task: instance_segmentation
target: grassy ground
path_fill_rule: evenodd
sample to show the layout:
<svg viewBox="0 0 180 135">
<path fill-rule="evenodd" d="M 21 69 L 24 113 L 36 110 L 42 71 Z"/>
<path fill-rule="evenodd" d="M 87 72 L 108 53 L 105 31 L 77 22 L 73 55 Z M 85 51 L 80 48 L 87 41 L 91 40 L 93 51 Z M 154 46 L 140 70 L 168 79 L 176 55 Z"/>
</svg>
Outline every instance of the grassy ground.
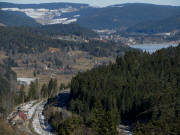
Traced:
<svg viewBox="0 0 180 135">
<path fill-rule="evenodd" d="M 14 131 L 12 128 L 12 127 L 9 126 L 5 121 L 1 120 L 0 121 L 0 135 L 14 135 L 15 132 Z"/>
<path fill-rule="evenodd" d="M 23 67 L 16 67 L 11 69 L 15 72 L 16 72 L 18 78 L 34 78 L 33 74 L 33 70 L 31 69 L 26 69 Z"/>
<path fill-rule="evenodd" d="M 34 68 L 32 67 L 27 68 L 27 66 L 23 64 L 21 63 L 23 62 L 18 62 L 19 67 L 15 67 L 11 69 L 16 72 L 18 78 L 36 78 L 39 80 L 40 86 L 41 86 L 46 83 L 48 83 L 51 78 L 56 78 L 58 82 L 58 86 L 59 85 L 62 83 L 66 84 L 66 85 L 71 82 L 72 77 L 76 75 L 76 73 L 85 71 L 91 69 L 96 66 L 100 65 L 104 63 L 109 63 L 109 61 L 113 62 L 114 60 L 114 58 L 110 57 L 96 57 L 88 55 L 88 53 L 87 52 L 77 51 L 71 51 L 67 54 L 69 58 L 68 59 L 64 59 L 63 63 L 65 64 L 63 65 L 68 65 L 71 67 L 71 71 L 68 73 L 59 73 L 59 69 L 54 68 L 53 70 L 45 70 L 40 72 L 40 74 L 36 74 L 36 77 L 34 77 Z M 33 63 L 29 63 L 30 66 Z M 66 72 L 66 69 L 65 70 Z M 28 87 L 27 88 L 28 90 Z"/>
</svg>

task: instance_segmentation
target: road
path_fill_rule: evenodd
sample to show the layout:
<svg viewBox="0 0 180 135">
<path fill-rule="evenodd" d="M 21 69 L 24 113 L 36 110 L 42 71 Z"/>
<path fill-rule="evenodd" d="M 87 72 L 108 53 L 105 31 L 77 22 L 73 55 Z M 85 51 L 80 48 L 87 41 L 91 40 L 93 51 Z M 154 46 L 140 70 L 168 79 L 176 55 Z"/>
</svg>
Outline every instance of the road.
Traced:
<svg viewBox="0 0 180 135">
<path fill-rule="evenodd" d="M 44 116 L 43 116 L 42 112 L 44 108 L 44 106 L 46 102 L 41 101 L 41 102 L 37 104 L 39 105 L 34 105 L 38 108 L 36 108 L 34 117 L 32 123 L 34 131 L 39 135 L 52 135 L 54 134 L 50 132 L 50 129 L 45 122 Z M 66 114 L 70 113 L 65 109 L 70 93 L 70 90 L 64 90 L 62 91 L 57 95 L 56 100 L 56 104 L 55 102 L 56 106 L 58 106 L 62 111 L 62 113 Z M 129 128 L 128 126 L 120 125 L 117 128 L 117 130 L 120 134 L 125 135 L 132 135 L 132 133 Z"/>
<path fill-rule="evenodd" d="M 12 123 L 14 122 L 13 120 L 15 116 L 13 115 L 16 114 L 17 116 L 17 112 L 19 111 L 19 107 L 21 112 L 26 112 L 27 116 L 27 120 L 22 124 L 20 125 L 20 129 L 21 129 L 30 135 L 54 135 L 51 131 L 51 127 L 46 123 L 45 118 L 42 112 L 43 112 L 45 104 L 47 103 L 47 100 L 43 100 L 39 101 L 31 101 L 27 103 L 19 105 L 9 116 L 8 119 Z M 71 112 L 70 112 L 66 110 L 66 105 L 70 94 L 70 90 L 63 90 L 57 95 L 54 104 L 59 107 L 59 108 L 62 112 L 62 113 L 68 117 L 71 115 Z M 129 129 L 129 127 L 123 125 L 119 125 L 117 128 L 118 132 L 122 134 L 123 135 L 132 135 L 132 133 Z M 24 126 L 27 124 L 25 124 L 28 120 L 28 126 Z M 16 122 L 18 121 L 14 121 Z"/>
<path fill-rule="evenodd" d="M 39 135 L 53 135 L 53 133 L 51 133 L 51 129 L 49 125 L 45 122 L 45 118 L 43 114 L 42 114 L 44 107 L 44 106 L 46 103 L 46 101 L 42 101 L 40 102 L 33 106 L 35 106 L 33 117 L 32 120 L 32 125 L 34 132 L 35 132 Z M 68 90 L 64 90 L 60 92 L 57 96 L 57 102 L 59 107 L 63 110 L 63 106 L 65 106 L 67 102 L 70 92 L 69 88 Z"/>
<path fill-rule="evenodd" d="M 7 117 L 7 119 L 10 125 L 15 126 L 17 127 L 19 132 L 23 134 L 30 135 L 53 135 L 50 131 L 50 129 L 48 125 L 45 121 L 45 117 L 43 116 L 42 112 L 44 108 L 46 101 L 42 100 L 41 101 L 35 100 L 20 105 L 14 108 L 13 112 Z M 19 116 L 20 113 L 18 112 L 21 112 L 21 115 L 24 116 L 25 116 L 23 121 L 22 117 Z"/>
<path fill-rule="evenodd" d="M 45 101 L 41 101 L 41 103 L 40 101 L 36 107 L 34 114 L 34 116 L 32 122 L 32 126 L 34 130 L 34 132 L 35 132 L 39 135 L 53 135 L 50 131 L 50 130 L 48 126 L 48 124 L 46 124 L 45 119 L 42 113 L 42 112 L 44 108 L 45 103 L 46 103 Z"/>
</svg>

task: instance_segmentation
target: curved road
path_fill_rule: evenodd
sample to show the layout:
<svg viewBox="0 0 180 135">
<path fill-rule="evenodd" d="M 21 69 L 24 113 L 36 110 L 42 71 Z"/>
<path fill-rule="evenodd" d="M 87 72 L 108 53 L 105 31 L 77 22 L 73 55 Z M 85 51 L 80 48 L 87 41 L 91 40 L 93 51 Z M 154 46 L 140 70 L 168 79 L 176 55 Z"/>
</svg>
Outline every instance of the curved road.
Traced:
<svg viewBox="0 0 180 135">
<path fill-rule="evenodd" d="M 25 121 L 25 123 L 27 122 L 28 123 L 26 127 L 25 124 L 20 125 L 20 130 L 21 130 L 29 135 L 54 135 L 51 131 L 51 130 L 50 126 L 46 123 L 45 118 L 42 112 L 43 112 L 45 104 L 47 103 L 47 100 L 43 100 L 39 101 L 35 100 L 20 105 L 16 107 L 12 113 L 7 117 L 8 121 L 12 121 L 13 122 L 14 117 L 19 114 L 16 113 L 19 111 L 20 108 L 20 111 L 28 113 L 27 114 L 27 121 Z M 63 108 L 67 106 L 66 105 L 70 94 L 70 90 L 63 90 L 57 95 L 55 100 L 54 105 L 58 106 L 62 112 L 66 114 L 67 115 L 71 116 L 71 113 L 65 109 Z M 120 125 L 117 128 L 118 132 L 121 134 L 128 135 L 132 135 L 132 133 L 129 128 L 128 126 Z"/>
<path fill-rule="evenodd" d="M 35 132 L 39 135 L 53 135 L 50 131 L 48 127 L 49 126 L 46 126 L 45 120 L 43 115 L 42 112 L 44 108 L 44 106 L 46 102 L 42 101 L 40 102 L 39 102 L 34 113 L 34 116 L 32 122 L 32 126 L 34 130 L 34 132 Z"/>
<path fill-rule="evenodd" d="M 31 110 L 30 110 L 28 111 L 32 113 L 31 111 L 32 109 L 33 111 L 32 118 L 32 126 L 31 126 L 33 131 L 31 132 L 35 132 L 38 135 L 53 135 L 55 134 L 51 133 L 50 127 L 48 125 L 45 121 L 45 118 L 43 114 L 42 113 L 44 109 L 44 105 L 48 102 L 46 101 L 41 101 L 39 102 L 33 106 Z M 67 110 L 63 109 L 64 106 L 65 108 L 70 92 L 70 90 L 64 90 L 62 91 L 57 95 L 56 100 L 57 104 L 56 105 L 61 109 L 65 111 Z M 132 133 L 127 126 L 121 125 L 120 124 L 117 128 L 118 132 L 125 135 L 132 135 Z"/>
<path fill-rule="evenodd" d="M 32 125 L 34 132 L 35 132 L 39 135 L 52 135 L 54 134 L 50 132 L 50 128 L 46 122 L 45 123 L 45 118 L 43 114 L 42 113 L 44 108 L 44 104 L 45 105 L 47 101 L 42 101 L 40 102 L 35 105 L 34 104 L 35 109 L 32 120 Z M 57 96 L 57 100 L 60 104 L 59 107 L 65 106 L 64 105 L 65 103 L 66 105 L 68 97 L 70 93 L 70 90 L 64 90 L 60 92 Z M 62 108 L 61 108 L 62 110 L 64 109 Z"/>
</svg>

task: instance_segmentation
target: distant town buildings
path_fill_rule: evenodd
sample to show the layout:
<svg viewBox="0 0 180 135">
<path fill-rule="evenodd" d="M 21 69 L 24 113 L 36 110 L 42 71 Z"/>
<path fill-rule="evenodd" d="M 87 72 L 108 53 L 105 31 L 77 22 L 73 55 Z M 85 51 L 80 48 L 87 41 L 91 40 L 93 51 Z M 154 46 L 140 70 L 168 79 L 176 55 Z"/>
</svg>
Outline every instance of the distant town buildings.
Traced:
<svg viewBox="0 0 180 135">
<path fill-rule="evenodd" d="M 93 40 L 99 40 L 103 42 L 112 41 L 120 43 L 122 43 L 122 45 L 132 45 L 136 44 L 151 43 L 158 43 L 167 42 L 171 41 L 168 39 L 175 36 L 179 33 L 180 33 L 178 30 L 175 30 L 171 32 L 161 33 L 151 33 L 153 34 L 137 33 L 134 32 L 130 33 L 119 33 L 115 30 L 101 29 L 103 30 L 93 30 L 98 33 L 99 37 L 100 38 L 96 38 Z M 177 42 L 179 41 L 174 41 Z"/>
</svg>

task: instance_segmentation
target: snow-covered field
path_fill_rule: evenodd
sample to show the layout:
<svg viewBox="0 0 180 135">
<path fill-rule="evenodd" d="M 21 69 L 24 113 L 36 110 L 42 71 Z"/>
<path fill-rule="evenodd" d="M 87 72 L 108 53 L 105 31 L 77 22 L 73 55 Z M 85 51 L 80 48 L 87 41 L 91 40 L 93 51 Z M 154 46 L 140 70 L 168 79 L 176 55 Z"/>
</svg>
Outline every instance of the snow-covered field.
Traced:
<svg viewBox="0 0 180 135">
<path fill-rule="evenodd" d="M 38 22 L 44 25 L 49 24 L 68 24 L 74 22 L 76 22 L 78 17 L 80 16 L 78 15 L 76 15 L 72 17 L 68 18 L 62 18 L 61 15 L 65 13 L 73 12 L 78 11 L 78 9 L 70 7 L 66 7 L 68 8 L 51 9 L 40 8 L 38 9 L 29 8 L 25 9 L 15 8 L 1 8 L 1 10 L 6 11 L 16 11 L 25 13 L 26 15 L 34 19 Z"/>
<path fill-rule="evenodd" d="M 35 81 L 35 78 L 17 78 L 17 81 L 21 82 L 19 83 L 24 83 L 28 85 L 30 85 L 31 82 Z"/>
</svg>

